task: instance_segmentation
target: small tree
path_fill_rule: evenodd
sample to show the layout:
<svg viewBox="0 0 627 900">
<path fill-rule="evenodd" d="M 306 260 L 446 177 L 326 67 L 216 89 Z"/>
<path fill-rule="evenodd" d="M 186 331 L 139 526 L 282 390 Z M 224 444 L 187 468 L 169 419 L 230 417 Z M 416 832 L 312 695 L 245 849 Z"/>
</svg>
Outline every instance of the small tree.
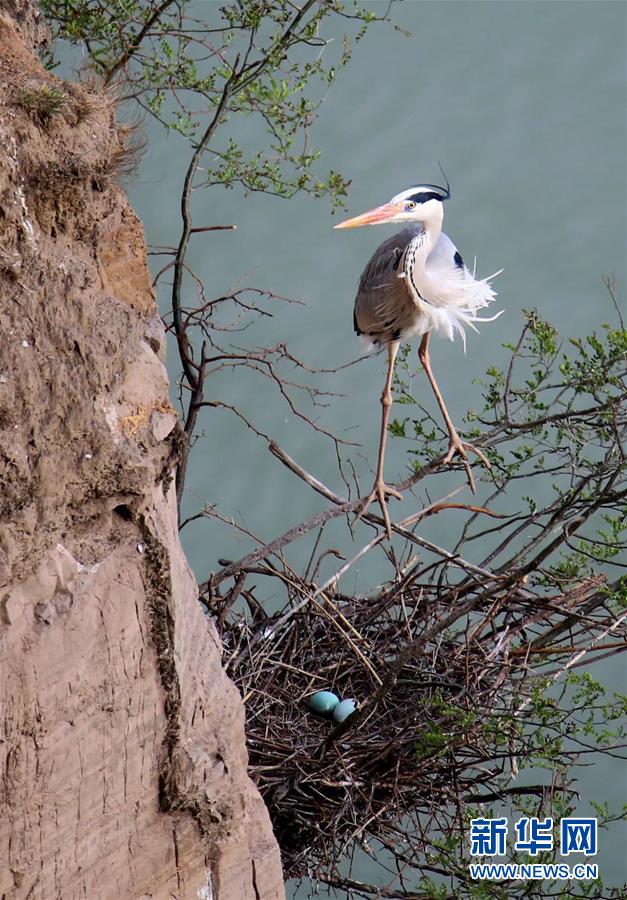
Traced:
<svg viewBox="0 0 627 900">
<path fill-rule="evenodd" d="M 156 275 L 155 285 L 170 273 L 171 327 L 176 337 L 182 369 L 180 400 L 183 414 L 183 438 L 176 478 L 179 509 L 200 410 L 208 406 L 228 406 L 205 399 L 206 375 L 226 367 L 243 367 L 273 380 L 293 413 L 297 411 L 292 392 L 313 389 L 291 383 L 276 369 L 283 360 L 304 368 L 282 345 L 249 351 L 223 346 L 224 328 L 215 324 L 231 305 L 239 325 L 243 314 L 268 316 L 267 302 L 282 298 L 257 288 L 240 288 L 225 296 L 208 299 L 203 284 L 186 260 L 193 235 L 233 227 L 194 222 L 191 200 L 193 189 L 219 187 L 271 194 L 287 200 L 299 192 L 330 199 L 333 208 L 341 204 L 349 184 L 338 172 L 318 173 L 319 151 L 310 148 L 309 129 L 336 74 L 350 61 L 350 35 L 339 46 L 323 38 L 327 19 L 341 17 L 358 42 L 371 22 L 388 20 L 388 6 L 372 9 L 335 0 L 248 0 L 205 7 L 206 16 L 199 20 L 189 14 L 190 0 L 41 0 L 56 36 L 85 46 L 89 55 L 88 75 L 104 88 L 114 87 L 121 102 L 132 101 L 164 125 L 188 137 L 191 147 L 180 200 L 181 232 L 177 248 L 160 248 L 156 251 L 172 258 Z M 266 137 L 265 145 L 248 149 L 237 139 L 234 124 L 240 115 L 257 118 Z M 191 309 L 183 304 L 185 282 L 195 287 L 198 303 Z"/>
</svg>

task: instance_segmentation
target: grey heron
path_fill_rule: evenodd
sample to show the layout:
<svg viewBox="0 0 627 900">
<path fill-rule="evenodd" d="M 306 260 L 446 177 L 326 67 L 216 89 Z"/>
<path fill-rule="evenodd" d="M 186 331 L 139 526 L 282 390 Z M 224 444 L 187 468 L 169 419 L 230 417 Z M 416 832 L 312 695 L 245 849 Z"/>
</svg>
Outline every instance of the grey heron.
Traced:
<svg viewBox="0 0 627 900">
<path fill-rule="evenodd" d="M 443 463 L 449 463 L 456 454 L 461 458 L 471 490 L 477 491 L 467 452 L 472 451 L 489 467 L 489 463 L 483 452 L 470 443 L 461 440 L 454 426 L 431 368 L 428 346 L 431 333 L 438 332 L 453 340 L 456 333 L 460 336 L 465 349 L 465 325 L 475 329 L 476 321 L 491 321 L 499 315 L 481 319 L 476 312 L 492 303 L 496 295 L 489 281 L 499 273 L 480 279 L 466 267 L 458 250 L 448 236 L 442 232 L 444 201 L 450 199 L 450 189 L 430 184 L 419 184 L 407 188 L 383 205 L 333 226 L 340 229 L 379 224 L 402 223 L 405 227 L 378 247 L 366 266 L 359 281 L 354 310 L 354 329 L 369 347 L 386 346 L 388 359 L 386 381 L 381 397 L 382 411 L 378 461 L 374 487 L 362 506 L 359 516 L 363 515 L 375 498 L 379 500 L 388 535 L 391 539 L 391 528 L 386 496 L 403 497 L 384 482 L 383 475 L 385 450 L 392 396 L 394 367 L 400 343 L 414 336 L 422 336 L 418 354 L 444 419 L 449 436 L 449 447 Z"/>
</svg>

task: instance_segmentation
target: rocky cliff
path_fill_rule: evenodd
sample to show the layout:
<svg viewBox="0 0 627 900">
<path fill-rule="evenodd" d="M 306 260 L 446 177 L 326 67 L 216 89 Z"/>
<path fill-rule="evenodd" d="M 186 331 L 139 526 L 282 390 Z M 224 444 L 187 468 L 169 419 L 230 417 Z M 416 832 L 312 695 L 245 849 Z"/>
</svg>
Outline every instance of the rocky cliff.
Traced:
<svg viewBox="0 0 627 900">
<path fill-rule="evenodd" d="M 198 606 L 196 586 L 178 540 L 172 480 L 178 424 L 168 401 L 168 384 L 163 362 L 165 340 L 148 277 L 142 228 L 115 180 L 129 153 L 110 97 L 58 80 L 43 69 L 31 49 L 43 33 L 32 6 L 24 0 L 1 0 L 0 27 L 0 896 L 4 899 L 214 898 L 218 900 L 267 900 L 284 896 L 279 856 L 265 808 L 248 777 L 241 698 L 220 667 L 220 642 Z"/>
</svg>

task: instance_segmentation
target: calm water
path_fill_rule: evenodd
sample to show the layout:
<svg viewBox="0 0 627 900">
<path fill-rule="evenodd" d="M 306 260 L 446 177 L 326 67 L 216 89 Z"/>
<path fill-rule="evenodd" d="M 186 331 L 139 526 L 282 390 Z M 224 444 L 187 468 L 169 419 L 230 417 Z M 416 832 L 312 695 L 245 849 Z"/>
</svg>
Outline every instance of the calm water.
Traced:
<svg viewBox="0 0 627 900">
<path fill-rule="evenodd" d="M 352 215 L 381 202 L 415 181 L 440 181 L 439 161 L 451 179 L 453 196 L 445 211 L 445 228 L 468 261 L 476 255 L 480 276 L 505 268 L 496 285 L 505 315 L 470 338 L 466 357 L 458 343 L 435 342 L 432 359 L 453 416 L 458 420 L 469 406 L 479 404 L 479 390 L 471 381 L 506 358 L 501 344 L 518 336 L 521 309 L 536 307 L 565 334 L 583 335 L 612 315 L 601 276 L 615 272 L 624 297 L 625 271 L 625 4 L 612 2 L 407 2 L 394 9 L 395 19 L 413 35 L 407 38 L 384 26 L 373 27 L 331 92 L 313 132 L 313 142 L 324 150 L 323 164 L 353 179 L 348 208 Z M 266 287 L 282 295 L 303 298 L 305 306 L 277 306 L 274 317 L 235 337 L 235 343 L 288 342 L 292 352 L 314 366 L 335 367 L 360 355 L 351 324 L 355 283 L 365 260 L 389 231 L 370 229 L 336 233 L 326 202 L 300 199 L 290 202 L 215 190 L 196 194 L 195 207 L 204 224 L 237 223 L 238 231 L 195 238 L 190 262 L 213 296 L 237 282 Z M 226 515 L 244 514 L 247 527 L 266 540 L 322 508 L 320 502 L 269 455 L 262 441 L 243 429 L 228 413 L 211 411 L 202 422 L 207 434 L 195 454 L 184 512 L 194 512 L 205 499 Z M 238 405 L 307 469 L 342 494 L 332 445 L 291 418 L 269 382 L 227 374 L 214 379 L 209 391 Z M 344 394 L 317 412 L 319 423 L 362 445 L 355 458 L 365 485 L 374 462 L 384 361 L 376 357 L 318 381 L 324 388 Z M 182 141 L 149 126 L 151 144 L 138 179 L 130 187 L 131 199 L 145 224 L 149 243 L 176 245 L 179 233 L 178 200 L 181 178 L 189 153 Z M 238 558 L 250 544 L 209 521 L 183 532 L 185 548 L 199 578 L 204 579 L 220 556 Z M 600 766 L 580 772 L 582 798 L 601 799 L 625 787 L 625 764 L 607 760 Z M 625 878 L 623 838 L 617 829 L 601 836 L 603 876 L 609 881 Z M 386 462 L 389 480 L 404 473 L 406 447 L 393 440 Z M 625 664 L 613 661 L 596 672 L 615 688 L 624 685 Z M 252 123 L 246 136 L 254 147 L 256 136 Z M 432 537 L 447 540 L 436 522 Z M 373 572 L 367 568 L 358 574 L 365 584 Z M 369 863 L 358 875 L 373 878 Z M 171 354 L 171 377 L 178 372 Z"/>
</svg>

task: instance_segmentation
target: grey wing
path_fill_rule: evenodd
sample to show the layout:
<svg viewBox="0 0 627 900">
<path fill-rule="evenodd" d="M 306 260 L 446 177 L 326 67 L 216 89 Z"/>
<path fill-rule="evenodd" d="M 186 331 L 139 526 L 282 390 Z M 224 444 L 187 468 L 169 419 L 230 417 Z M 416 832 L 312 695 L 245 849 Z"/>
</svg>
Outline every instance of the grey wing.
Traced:
<svg viewBox="0 0 627 900">
<path fill-rule="evenodd" d="M 404 329 L 413 325 L 419 312 L 401 274 L 401 260 L 406 246 L 417 233 L 421 230 L 421 226 L 411 226 L 386 240 L 376 250 L 366 266 L 359 282 L 354 311 L 354 325 L 356 333 L 367 337 L 377 344 L 383 344 L 400 338 Z"/>
</svg>

